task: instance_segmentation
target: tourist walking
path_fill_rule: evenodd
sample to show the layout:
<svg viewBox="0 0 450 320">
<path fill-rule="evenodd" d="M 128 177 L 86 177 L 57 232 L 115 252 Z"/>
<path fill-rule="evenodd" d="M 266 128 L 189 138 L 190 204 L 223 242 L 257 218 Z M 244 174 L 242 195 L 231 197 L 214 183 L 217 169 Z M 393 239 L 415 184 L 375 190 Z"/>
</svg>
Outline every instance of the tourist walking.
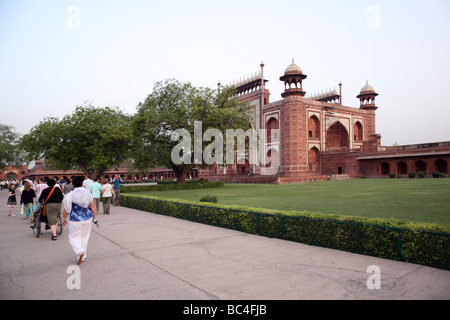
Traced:
<svg viewBox="0 0 450 320">
<path fill-rule="evenodd" d="M 108 182 L 108 179 L 104 179 L 103 182 L 102 190 L 103 208 L 103 214 L 110 214 L 110 210 L 111 198 L 115 195 L 114 192 L 112 185 Z"/>
<path fill-rule="evenodd" d="M 60 214 L 62 203 L 64 197 L 62 192 L 60 188 L 56 185 L 56 181 L 53 179 L 49 179 L 47 182 L 48 187 L 42 191 L 38 201 L 42 204 L 44 204 L 46 209 L 46 216 L 52 232 L 52 240 L 57 240 L 57 231 L 58 215 Z"/>
<path fill-rule="evenodd" d="M 8 185 L 9 192 L 8 195 L 7 205 L 9 208 L 8 216 L 16 217 L 13 212 L 14 206 L 18 205 L 17 204 L 16 195 L 15 185 L 11 183 L 11 184 Z"/>
<path fill-rule="evenodd" d="M 97 177 L 96 179 L 95 177 L 94 183 L 91 184 L 90 189 L 91 193 L 93 197 L 94 203 L 96 208 L 96 212 L 98 212 L 100 200 L 101 196 L 102 186 L 99 182 L 99 177 Z"/>
<path fill-rule="evenodd" d="M 42 177 L 40 178 L 39 179 L 38 184 L 34 186 L 35 194 L 36 192 L 36 197 L 37 201 L 39 199 L 41 194 L 43 190 L 47 188 L 49 186 L 46 183 L 46 179 Z"/>
<path fill-rule="evenodd" d="M 113 201 L 113 206 L 119 206 L 120 184 L 122 181 L 123 183 L 123 181 L 120 176 L 121 175 L 116 174 L 113 183 L 114 192 Z"/>
<path fill-rule="evenodd" d="M 65 195 L 72 191 L 73 189 L 74 191 L 74 188 L 72 184 L 71 185 L 71 181 L 70 179 L 66 177 L 65 180 L 65 182 L 63 188 L 63 194 Z"/>
<path fill-rule="evenodd" d="M 77 257 L 77 263 L 78 265 L 85 261 L 87 254 L 87 249 L 93 220 L 96 223 L 96 212 L 92 194 L 83 187 L 83 177 L 74 177 L 72 181 L 74 188 L 74 190 L 67 194 L 64 199 L 63 226 L 67 225 L 67 216 L 69 216 L 69 242 Z"/>
<path fill-rule="evenodd" d="M 33 217 L 33 213 L 35 209 L 34 206 L 34 200 L 36 196 L 36 194 L 30 183 L 27 180 L 24 184 L 24 188 L 21 194 L 20 203 L 23 207 L 23 215 L 26 220 L 27 224 L 31 223 L 31 218 Z"/>
<path fill-rule="evenodd" d="M 83 182 L 83 184 L 82 184 L 85 189 L 89 191 L 90 191 L 91 184 L 95 181 L 91 180 L 88 176 Z"/>
<path fill-rule="evenodd" d="M 21 198 L 23 190 L 24 190 L 24 184 L 22 180 L 21 180 L 17 189 L 18 191 L 18 195 L 19 199 Z M 21 203 L 20 202 L 21 214 L 22 215 L 24 220 L 26 220 L 26 218 L 23 213 L 23 204 Z"/>
</svg>

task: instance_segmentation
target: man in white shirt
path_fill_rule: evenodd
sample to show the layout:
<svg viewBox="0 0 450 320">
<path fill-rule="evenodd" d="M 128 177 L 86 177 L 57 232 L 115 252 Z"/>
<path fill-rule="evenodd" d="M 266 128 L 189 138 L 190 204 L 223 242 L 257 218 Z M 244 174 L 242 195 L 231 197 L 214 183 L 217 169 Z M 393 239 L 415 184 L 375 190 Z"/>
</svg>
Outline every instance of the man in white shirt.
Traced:
<svg viewBox="0 0 450 320">
<path fill-rule="evenodd" d="M 90 192 L 91 190 L 91 186 L 93 182 L 93 180 L 91 180 L 88 176 L 83 182 L 83 187 Z"/>
<path fill-rule="evenodd" d="M 40 196 L 42 191 L 48 187 L 44 178 L 39 178 L 39 182 L 34 188 L 36 194 L 36 198 L 34 199 L 39 199 Z"/>
</svg>

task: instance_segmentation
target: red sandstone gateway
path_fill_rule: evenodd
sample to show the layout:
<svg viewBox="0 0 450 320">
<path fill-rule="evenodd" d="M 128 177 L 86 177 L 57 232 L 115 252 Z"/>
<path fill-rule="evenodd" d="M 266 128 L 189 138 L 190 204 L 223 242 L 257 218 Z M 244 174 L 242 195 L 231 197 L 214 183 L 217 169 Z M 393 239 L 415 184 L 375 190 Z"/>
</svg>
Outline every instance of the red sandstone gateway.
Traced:
<svg viewBox="0 0 450 320">
<path fill-rule="evenodd" d="M 265 89 L 264 64 L 260 65 L 260 73 L 245 80 L 233 84 L 237 89 L 239 100 L 248 102 L 254 107 L 255 122 L 252 127 L 257 130 L 266 128 L 268 137 L 265 151 L 269 157 L 277 152 L 280 164 L 270 164 L 278 168 L 269 176 L 264 167 L 253 165 L 248 161 L 248 153 L 239 155 L 245 159 L 238 159 L 238 164 L 222 166 L 214 165 L 209 170 L 200 170 L 200 177 L 231 182 L 278 183 L 301 182 L 355 177 L 359 175 L 376 176 L 393 174 L 406 176 L 411 172 L 417 173 L 421 171 L 430 176 L 435 172 L 448 174 L 448 164 L 450 160 L 450 142 L 443 142 L 403 146 L 381 147 L 381 135 L 376 133 L 375 124 L 376 98 L 378 94 L 373 87 L 366 82 L 356 97 L 360 102 L 359 109 L 342 105 L 341 82 L 339 86 L 339 93 L 335 90 L 324 92 L 306 97 L 303 82 L 307 77 L 299 66 L 292 61 L 280 78 L 284 85 L 283 100 L 269 102 L 269 91 Z M 279 129 L 279 133 L 273 133 L 275 129 Z"/>
</svg>

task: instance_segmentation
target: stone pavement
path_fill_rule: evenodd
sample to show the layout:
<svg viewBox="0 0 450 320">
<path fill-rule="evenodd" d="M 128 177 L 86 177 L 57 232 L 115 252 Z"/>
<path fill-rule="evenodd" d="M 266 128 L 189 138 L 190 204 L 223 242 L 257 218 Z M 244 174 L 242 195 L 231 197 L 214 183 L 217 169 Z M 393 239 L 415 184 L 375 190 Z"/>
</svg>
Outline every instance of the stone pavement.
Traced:
<svg viewBox="0 0 450 320">
<path fill-rule="evenodd" d="M 100 227 L 92 229 L 86 262 L 77 270 L 73 271 L 71 266 L 76 265 L 76 257 L 68 242 L 68 229 L 55 241 L 50 241 L 51 231 L 44 231 L 40 238 L 36 238 L 21 216 L 19 207 L 15 208 L 16 217 L 7 217 L 7 191 L 0 192 L 0 299 L 44 299 L 103 299 L 126 300 L 143 299 L 166 300 L 246 300 L 363 299 L 433 299 L 450 300 L 450 271 L 316 247 L 282 240 L 268 238 L 167 217 L 122 207 L 113 207 L 110 215 L 99 215 Z M 371 275 L 366 269 L 373 264 L 380 268 L 380 289 L 369 289 L 366 282 Z M 68 289 L 74 283 L 73 279 L 80 279 L 81 289 Z"/>
</svg>

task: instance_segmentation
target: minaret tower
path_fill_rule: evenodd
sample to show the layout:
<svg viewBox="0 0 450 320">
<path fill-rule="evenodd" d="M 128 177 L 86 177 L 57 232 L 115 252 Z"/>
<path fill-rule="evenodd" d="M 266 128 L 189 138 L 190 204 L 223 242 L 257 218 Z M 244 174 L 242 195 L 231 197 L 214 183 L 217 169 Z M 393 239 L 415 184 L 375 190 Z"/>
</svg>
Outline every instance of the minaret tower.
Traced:
<svg viewBox="0 0 450 320">
<path fill-rule="evenodd" d="M 279 175 L 287 177 L 296 175 L 309 170 L 308 161 L 308 131 L 307 106 L 304 100 L 305 92 L 302 87 L 302 82 L 307 76 L 303 74 L 301 68 L 293 62 L 285 69 L 284 75 L 280 79 L 285 84 L 285 91 L 280 95 L 284 98 L 282 108 L 280 108 L 280 147 L 279 151 L 280 157 L 280 166 Z"/>
<path fill-rule="evenodd" d="M 378 108 L 375 103 L 375 97 L 378 96 L 373 87 L 369 85 L 366 80 L 366 85 L 361 89 L 360 93 L 357 97 L 360 101 L 360 109 L 367 110 L 367 115 L 364 121 L 364 140 L 372 140 L 377 142 L 372 145 L 377 146 L 374 150 L 378 150 L 380 143 L 381 136 L 378 134 L 376 134 L 375 112 Z"/>
<path fill-rule="evenodd" d="M 263 115 L 262 111 L 265 104 L 265 89 L 264 70 L 264 64 L 262 60 L 260 66 L 261 69 L 260 74 L 261 74 L 261 78 L 260 91 L 261 91 L 259 107 L 259 127 L 257 128 L 262 128 L 264 127 L 263 122 Z"/>
</svg>

